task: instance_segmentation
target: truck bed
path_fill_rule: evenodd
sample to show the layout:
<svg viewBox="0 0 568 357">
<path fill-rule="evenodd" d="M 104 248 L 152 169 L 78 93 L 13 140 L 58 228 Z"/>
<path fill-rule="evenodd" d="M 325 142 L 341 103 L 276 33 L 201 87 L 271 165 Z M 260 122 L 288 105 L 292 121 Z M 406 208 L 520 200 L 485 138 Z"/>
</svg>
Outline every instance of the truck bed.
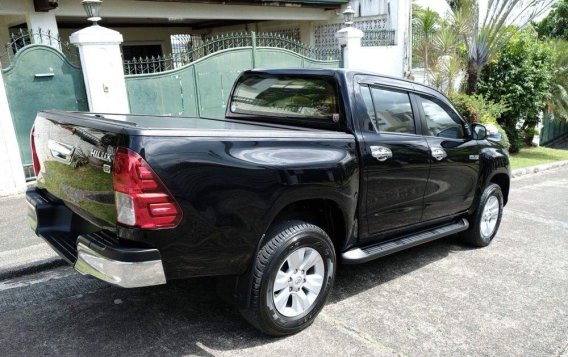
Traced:
<svg viewBox="0 0 568 357">
<path fill-rule="evenodd" d="M 186 117 L 110 114 L 99 113 L 69 112 L 54 110 L 40 112 L 39 115 L 54 122 L 65 124 L 77 125 L 105 131 L 130 135 L 149 136 L 180 136 L 203 137 L 216 137 L 220 136 L 231 137 L 265 137 L 269 138 L 278 137 L 333 138 L 344 138 L 353 136 L 345 133 L 334 131 L 277 124 L 229 119 L 218 119 L 199 117 Z"/>
</svg>

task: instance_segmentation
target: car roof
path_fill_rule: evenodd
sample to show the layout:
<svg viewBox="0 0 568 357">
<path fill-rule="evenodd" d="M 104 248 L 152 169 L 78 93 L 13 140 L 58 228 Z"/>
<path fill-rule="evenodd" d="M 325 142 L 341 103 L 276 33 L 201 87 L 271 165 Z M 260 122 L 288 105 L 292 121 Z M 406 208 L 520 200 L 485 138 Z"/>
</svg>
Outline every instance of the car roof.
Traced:
<svg viewBox="0 0 568 357">
<path fill-rule="evenodd" d="M 314 75 L 334 77 L 338 75 L 342 76 L 349 80 L 353 80 L 354 76 L 371 76 L 375 78 L 380 78 L 377 84 L 381 84 L 380 79 L 384 79 L 390 85 L 398 86 L 404 89 L 412 88 L 413 90 L 441 97 L 450 102 L 446 95 L 435 88 L 421 83 L 410 80 L 378 73 L 363 71 L 338 68 L 285 68 L 281 69 L 258 69 L 248 70 L 243 73 L 252 73 L 280 75 Z"/>
</svg>

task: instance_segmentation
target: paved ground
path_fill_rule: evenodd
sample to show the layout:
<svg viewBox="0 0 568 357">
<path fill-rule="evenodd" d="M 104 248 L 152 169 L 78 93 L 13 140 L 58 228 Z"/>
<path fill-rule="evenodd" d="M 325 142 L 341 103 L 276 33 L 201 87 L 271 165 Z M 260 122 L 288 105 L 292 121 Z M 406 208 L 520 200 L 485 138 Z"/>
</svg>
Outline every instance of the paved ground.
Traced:
<svg viewBox="0 0 568 357">
<path fill-rule="evenodd" d="M 27 224 L 26 212 L 27 208 L 25 199 L 23 195 L 0 198 L 0 277 L 5 272 L 31 264 L 35 264 L 39 261 L 43 261 L 57 257 L 57 254 L 45 243 L 34 234 Z"/>
<path fill-rule="evenodd" d="M 155 355 L 183 356 L 192 355 L 266 356 L 271 355 L 397 355 L 420 356 L 440 355 L 525 356 L 568 356 L 568 173 L 568 167 L 521 178 L 515 181 L 500 232 L 492 245 L 483 249 L 471 249 L 449 238 L 359 266 L 341 266 L 331 299 L 313 326 L 301 333 L 287 338 L 273 339 L 262 335 L 248 325 L 234 310 L 216 297 L 213 280 L 194 280 L 153 288 L 125 290 L 79 276 L 69 268 L 60 268 L 0 283 L 0 356 Z M 28 235 L 15 226 L 7 233 Z"/>
</svg>

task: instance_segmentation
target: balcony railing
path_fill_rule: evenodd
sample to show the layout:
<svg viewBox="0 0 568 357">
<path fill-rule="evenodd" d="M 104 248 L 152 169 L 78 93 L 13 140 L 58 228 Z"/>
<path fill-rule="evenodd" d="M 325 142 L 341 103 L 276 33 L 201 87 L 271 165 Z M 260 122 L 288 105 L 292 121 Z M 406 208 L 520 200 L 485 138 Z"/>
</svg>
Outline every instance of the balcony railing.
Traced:
<svg viewBox="0 0 568 357">
<path fill-rule="evenodd" d="M 364 36 L 362 40 L 362 46 L 368 47 L 383 46 L 391 46 L 396 45 L 396 30 L 373 29 L 364 30 Z"/>
</svg>

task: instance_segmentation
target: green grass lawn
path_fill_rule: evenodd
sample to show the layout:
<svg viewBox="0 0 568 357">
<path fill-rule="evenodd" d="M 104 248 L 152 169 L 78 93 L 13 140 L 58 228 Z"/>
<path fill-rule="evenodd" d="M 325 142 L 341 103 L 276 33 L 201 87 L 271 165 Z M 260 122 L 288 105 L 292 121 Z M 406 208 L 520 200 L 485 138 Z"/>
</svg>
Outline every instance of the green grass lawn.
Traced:
<svg viewBox="0 0 568 357">
<path fill-rule="evenodd" d="M 512 169 L 516 169 L 548 163 L 563 160 L 568 160 L 568 150 L 564 150 L 541 147 L 533 147 L 531 148 L 523 148 L 519 153 L 511 154 L 510 160 Z"/>
</svg>

